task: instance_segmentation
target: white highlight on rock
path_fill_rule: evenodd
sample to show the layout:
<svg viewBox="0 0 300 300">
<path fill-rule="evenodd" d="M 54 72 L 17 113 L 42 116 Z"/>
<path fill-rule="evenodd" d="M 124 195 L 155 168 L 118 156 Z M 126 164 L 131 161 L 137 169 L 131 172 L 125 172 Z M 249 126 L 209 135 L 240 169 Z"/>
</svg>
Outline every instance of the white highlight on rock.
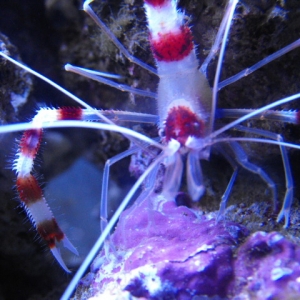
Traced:
<svg viewBox="0 0 300 300">
<path fill-rule="evenodd" d="M 293 273 L 293 270 L 289 268 L 285 268 L 279 267 L 277 268 L 273 268 L 271 272 L 271 279 L 274 281 L 276 281 L 282 278 L 283 277 L 287 276 Z"/>
</svg>

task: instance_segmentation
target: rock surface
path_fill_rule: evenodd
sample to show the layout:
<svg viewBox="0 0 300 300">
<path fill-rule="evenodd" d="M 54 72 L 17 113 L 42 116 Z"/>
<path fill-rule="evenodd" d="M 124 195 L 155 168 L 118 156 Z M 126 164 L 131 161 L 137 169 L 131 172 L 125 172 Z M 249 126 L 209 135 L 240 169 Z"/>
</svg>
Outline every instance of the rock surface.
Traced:
<svg viewBox="0 0 300 300">
<path fill-rule="evenodd" d="M 276 232 L 267 233 L 263 232 L 256 232 L 250 236 L 244 244 L 239 248 L 234 266 L 235 272 L 235 280 L 233 281 L 230 293 L 233 299 L 255 299 L 259 300 L 268 299 L 300 299 L 300 247 L 294 244 L 285 238 L 280 234 Z"/>
<path fill-rule="evenodd" d="M 122 213 L 117 227 L 111 238 L 109 243 L 95 261 L 92 267 L 93 272 L 89 273 L 82 281 L 80 286 L 76 293 L 75 299 L 204 299 L 255 299 L 259 300 L 270 299 L 300 299 L 300 247 L 277 232 L 268 233 L 261 231 L 249 235 L 248 231 L 245 227 L 229 221 L 216 222 L 213 214 L 204 215 L 184 206 L 176 206 L 175 201 L 168 201 L 159 195 L 152 194 Z"/>
<path fill-rule="evenodd" d="M 104 250 L 94 263 L 94 270 L 99 265 L 101 266 L 92 281 L 90 290 L 86 290 L 79 298 L 83 299 L 93 296 L 108 299 L 130 299 L 130 296 L 149 299 L 190 299 L 194 296 L 201 295 L 226 297 L 229 284 L 234 279 L 234 265 L 233 255 L 236 248 L 249 232 L 243 227 L 231 222 L 221 222 L 216 224 L 216 220 L 208 218 L 184 206 L 177 207 L 174 201 L 168 201 L 160 195 L 152 195 L 126 211 L 121 216 L 117 228 L 111 239 L 111 246 L 106 255 Z"/>
</svg>

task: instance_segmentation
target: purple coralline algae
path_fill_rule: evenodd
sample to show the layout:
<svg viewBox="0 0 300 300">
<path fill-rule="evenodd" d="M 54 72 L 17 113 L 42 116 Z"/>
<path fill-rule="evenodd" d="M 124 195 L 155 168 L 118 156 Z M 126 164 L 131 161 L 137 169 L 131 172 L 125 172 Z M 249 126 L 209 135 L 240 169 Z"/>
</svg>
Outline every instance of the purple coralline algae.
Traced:
<svg viewBox="0 0 300 300">
<path fill-rule="evenodd" d="M 280 234 L 276 232 L 267 233 L 265 232 L 256 232 L 249 237 L 245 243 L 241 245 L 237 253 L 234 265 L 235 273 L 235 279 L 232 283 L 230 290 L 231 295 L 230 299 L 240 300 L 249 299 L 263 300 L 268 299 L 300 299 L 300 247 L 288 240 Z"/>
<path fill-rule="evenodd" d="M 176 205 L 174 201 L 166 200 L 163 196 L 153 194 L 148 197 L 141 196 L 132 207 L 122 213 L 117 227 L 104 248 L 93 264 L 92 271 L 81 282 L 74 299 L 177 299 L 191 299 L 195 300 L 212 299 L 254 300 L 277 299 L 300 299 L 300 247 L 277 232 L 268 233 L 260 231 L 249 235 L 249 231 L 243 226 L 233 222 L 223 221 L 216 223 L 215 217 L 216 213 L 212 213 L 205 215 L 199 211 Z"/>
<path fill-rule="evenodd" d="M 80 299 L 92 297 L 104 299 L 132 299 L 136 298 L 149 299 L 191 299 L 198 295 L 204 295 L 218 299 L 224 298 L 228 293 L 228 287 L 234 278 L 234 251 L 248 233 L 244 227 L 231 222 L 222 222 L 216 223 L 215 219 L 204 216 L 184 206 L 176 206 L 175 201 L 167 201 L 164 197 L 153 194 L 122 213 L 117 227 L 110 240 L 109 246 L 98 257 L 92 266 L 94 270 L 101 266 L 92 278 L 90 273 L 88 279 L 91 287 L 82 292 Z"/>
</svg>

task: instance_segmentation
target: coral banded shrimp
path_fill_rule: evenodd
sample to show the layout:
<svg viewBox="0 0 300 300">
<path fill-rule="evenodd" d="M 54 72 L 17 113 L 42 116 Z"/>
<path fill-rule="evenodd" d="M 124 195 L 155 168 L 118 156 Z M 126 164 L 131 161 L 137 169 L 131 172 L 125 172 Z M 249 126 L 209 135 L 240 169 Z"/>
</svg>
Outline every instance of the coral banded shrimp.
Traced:
<svg viewBox="0 0 300 300">
<path fill-rule="evenodd" d="M 40 133 L 35 134 L 36 128 L 59 127 L 69 126 L 74 127 L 96 128 L 106 130 L 113 130 L 121 133 L 130 138 L 134 138 L 138 140 L 162 150 L 161 154 L 138 180 L 129 194 L 124 200 L 110 223 L 104 230 L 100 243 L 101 245 L 117 220 L 119 214 L 124 209 L 136 190 L 157 165 L 163 163 L 168 166 L 165 177 L 163 192 L 170 197 L 174 197 L 180 186 L 181 176 L 177 175 L 182 173 L 183 165 L 181 161 L 181 155 L 188 153 L 188 169 L 187 170 L 189 187 L 189 191 L 193 200 L 198 200 L 204 192 L 200 170 L 199 159 L 208 159 L 210 147 L 217 143 L 226 142 L 230 142 L 230 146 L 235 154 L 235 156 L 229 156 L 229 161 L 235 169 L 229 187 L 229 191 L 232 186 L 237 173 L 237 163 L 235 159 L 246 168 L 254 172 L 259 172 L 254 169 L 254 165 L 241 162 L 245 158 L 243 150 L 234 142 L 244 138 L 237 138 L 231 142 L 229 137 L 225 137 L 221 138 L 217 135 L 231 127 L 235 127 L 235 129 L 253 134 L 263 135 L 266 140 L 260 138 L 256 139 L 245 138 L 244 141 L 253 141 L 265 143 L 273 143 L 280 146 L 282 151 L 287 176 L 292 181 L 285 152 L 285 146 L 289 147 L 300 148 L 296 145 L 285 143 L 279 139 L 277 142 L 273 135 L 261 130 L 257 131 L 239 126 L 240 120 L 236 123 L 231 123 L 226 127 L 213 131 L 213 124 L 214 114 L 209 114 L 205 123 L 206 123 L 201 135 L 198 136 L 198 132 L 193 134 L 177 134 L 177 127 L 171 124 L 174 116 L 175 120 L 181 112 L 178 113 L 179 102 L 174 105 L 172 98 L 169 103 L 173 108 L 161 107 L 160 126 L 163 141 L 163 145 L 154 142 L 154 141 L 125 128 L 111 124 L 110 120 L 105 118 L 105 113 L 96 112 L 82 103 L 90 111 L 72 110 L 63 109 L 53 111 L 56 116 L 51 116 L 50 110 L 45 110 L 44 116 L 42 111 L 34 120 L 33 124 L 21 124 L 14 127 L 2 127 L 1 132 L 6 132 L 19 130 L 33 130 L 30 139 L 40 140 Z M 295 95 L 291 98 L 272 103 L 268 107 L 264 107 L 260 110 L 247 111 L 235 110 L 228 111 L 224 110 L 219 110 L 219 114 L 228 117 L 240 117 L 246 120 L 257 117 L 261 119 L 275 119 L 297 123 L 297 113 L 293 112 L 282 113 L 270 110 L 278 105 L 290 102 L 292 99 L 296 99 L 299 95 Z M 271 188 L 273 196 L 273 203 L 276 199 L 276 193 L 272 181 L 265 172 L 259 169 L 263 179 Z M 100 119 L 107 124 L 100 124 L 72 121 L 65 121 L 69 119 L 81 120 L 83 115 L 87 115 L 87 120 L 94 119 Z M 288 223 L 288 212 L 292 196 L 287 195 L 287 208 L 280 213 L 279 219 L 285 218 L 286 227 Z M 20 147 L 21 152 L 37 151 L 34 146 L 34 150 L 26 148 L 23 144 L 28 144 L 29 137 L 25 136 L 31 132 L 27 131 Z M 51 240 L 49 245 L 54 255 L 65 269 L 67 268 L 59 257 L 59 253 L 53 244 L 53 240 Z M 42 198 L 40 188 L 36 187 L 33 199 Z M 77 251 L 69 244 L 67 239 L 59 233 L 58 239 L 65 239 L 66 245 L 75 252 Z M 194 52 L 193 54 L 192 67 L 195 72 L 198 67 Z M 188 110 L 183 109 L 190 116 L 190 110 L 196 109 L 183 101 L 184 105 L 188 107 Z M 201 128 L 204 122 L 197 119 L 193 122 L 196 126 Z M 19 173 L 23 173 L 24 167 L 19 171 L 19 161 L 17 160 L 15 168 Z M 215 84 L 214 94 L 216 98 L 218 78 Z M 162 84 L 162 95 L 166 94 L 164 82 Z M 163 130 L 165 118 L 167 124 L 171 123 L 165 130 Z M 24 187 L 19 188 L 22 192 L 27 189 L 27 182 Z M 228 17 L 225 23 L 229 26 L 231 17 Z M 85 10 L 89 9 L 89 3 L 85 2 Z M 137 120 L 137 115 L 132 114 L 132 120 Z M 186 48 L 188 52 L 194 47 L 190 45 Z M 161 57 L 160 51 L 156 49 L 157 57 Z M 180 81 L 173 82 L 175 89 Z M 152 5 L 162 5 L 164 1 L 156 3 Z M 45 122 L 45 116 L 49 118 L 48 124 Z M 222 203 L 222 210 L 226 203 L 226 199 Z M 194 73 L 193 80 L 200 74 Z M 200 107 L 195 107 L 198 112 L 202 110 Z M 171 158 L 169 162 L 165 162 L 167 157 Z M 61 117 L 57 117 L 57 113 L 61 113 Z M 233 13 L 234 9 L 226 11 Z M 33 160 L 33 155 L 30 154 L 30 159 Z M 265 110 L 268 110 L 268 114 L 264 114 Z M 172 111 L 170 119 L 167 118 Z M 192 91 L 190 88 L 186 94 Z M 141 147 L 140 142 L 136 146 Z M 229 154 L 223 154 L 227 158 Z M 185 26 L 184 32 L 188 30 Z M 161 68 L 165 68 L 162 63 Z M 114 115 L 119 115 L 116 111 Z M 53 219 L 50 215 L 48 219 Z M 22 175 L 20 181 L 23 181 Z M 106 218 L 104 213 L 102 217 Z M 134 92 L 131 88 L 129 91 Z M 167 2 L 169 6 L 171 2 Z M 190 38 L 186 38 L 190 42 Z M 130 113 L 126 114 L 130 117 Z M 172 2 L 173 7 L 175 2 Z M 171 84 L 168 81 L 167 85 Z"/>
</svg>

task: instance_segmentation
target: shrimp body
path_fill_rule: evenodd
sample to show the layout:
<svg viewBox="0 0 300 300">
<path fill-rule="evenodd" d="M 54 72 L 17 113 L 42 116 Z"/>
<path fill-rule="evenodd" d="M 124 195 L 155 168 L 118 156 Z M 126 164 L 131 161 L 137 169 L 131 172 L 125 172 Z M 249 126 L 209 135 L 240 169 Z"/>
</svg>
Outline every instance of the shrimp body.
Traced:
<svg viewBox="0 0 300 300">
<path fill-rule="evenodd" d="M 184 22 L 184 16 L 181 12 L 177 10 L 176 1 L 163 0 L 165 1 L 145 1 L 145 9 L 148 20 L 148 25 L 150 33 L 149 39 L 153 55 L 156 61 L 157 69 L 159 80 L 157 95 L 157 105 L 159 120 L 159 128 L 163 143 L 170 147 L 174 141 L 180 144 L 179 153 L 184 154 L 190 152 L 191 149 L 188 144 L 189 139 L 201 139 L 209 134 L 209 125 L 211 113 L 211 100 L 212 94 L 206 77 L 199 70 L 198 62 L 193 41 L 191 30 Z M 181 156 L 176 152 L 166 163 L 168 167 L 164 183 L 164 193 L 173 198 L 178 191 L 180 180 L 175 180 L 171 175 L 175 167 L 178 178 L 181 178 L 182 168 Z M 204 191 L 203 185 L 189 185 L 189 192 L 193 200 L 197 201 Z M 197 156 L 207 160 L 209 156 L 209 151 L 202 150 Z M 197 179 L 194 174 L 188 174 L 194 183 Z M 190 173 L 189 167 L 187 172 Z"/>
</svg>

